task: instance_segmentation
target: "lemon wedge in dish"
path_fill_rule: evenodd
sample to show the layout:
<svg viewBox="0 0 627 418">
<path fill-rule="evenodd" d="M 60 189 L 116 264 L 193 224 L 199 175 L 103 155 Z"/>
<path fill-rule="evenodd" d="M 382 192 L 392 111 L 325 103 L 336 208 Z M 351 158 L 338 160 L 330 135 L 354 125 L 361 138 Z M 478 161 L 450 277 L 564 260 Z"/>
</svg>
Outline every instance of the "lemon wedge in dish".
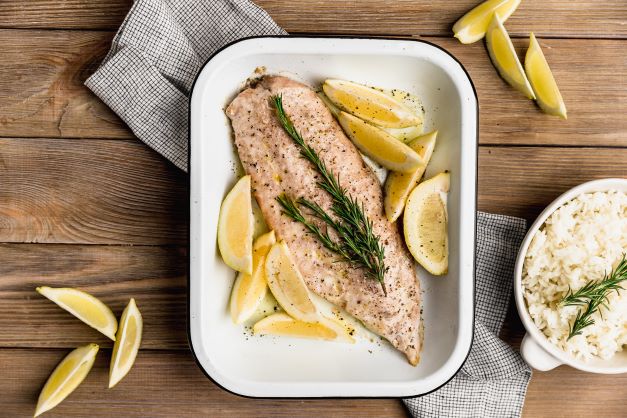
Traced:
<svg viewBox="0 0 627 418">
<path fill-rule="evenodd" d="M 366 86 L 352 82 L 343 80 L 326 80 L 323 85 L 323 90 L 326 96 L 339 108 L 351 114 L 378 126 L 389 128 L 403 128 L 416 125 L 422 122 L 420 117 L 409 108 L 401 102 L 379 90 Z"/>
<path fill-rule="evenodd" d="M 45 286 L 36 287 L 37 292 L 44 296 L 91 327 L 99 331 L 111 339 L 115 341 L 115 336 L 118 326 L 117 321 L 112 311 L 105 304 L 95 297 L 85 292 L 72 288 L 53 288 Z"/>
<path fill-rule="evenodd" d="M 251 176 L 243 176 L 235 185 L 222 202 L 218 223 L 218 245 L 224 262 L 231 268 L 252 275 L 252 245 L 255 223 L 252 209 L 251 194 Z"/>
<path fill-rule="evenodd" d="M 254 334 L 267 334 L 290 337 L 354 343 L 355 341 L 346 328 L 332 320 L 322 317 L 320 317 L 318 322 L 305 322 L 297 320 L 284 313 L 279 313 L 268 316 L 256 323 L 253 327 Z"/>
<path fill-rule="evenodd" d="M 499 15 L 495 13 L 490 23 L 486 36 L 486 46 L 492 61 L 502 78 L 508 82 L 512 87 L 521 92 L 529 99 L 535 99 L 535 95 L 522 67 L 510 38 L 501 21 Z"/>
<path fill-rule="evenodd" d="M 450 185 L 450 175 L 447 171 L 437 175 L 415 187 L 408 197 L 403 219 L 405 240 L 412 255 L 426 270 L 435 275 L 442 275 L 448 272 L 448 230 L 447 195 Z"/>
<path fill-rule="evenodd" d="M 525 57 L 525 70 L 536 95 L 536 101 L 543 111 L 548 114 L 562 117 L 563 119 L 567 119 L 567 112 L 566 107 L 552 73 L 539 44 L 532 32 L 530 38 L 530 44 Z"/>
<path fill-rule="evenodd" d="M 265 275 L 265 265 L 266 257 L 271 248 L 276 242 L 275 233 L 272 231 L 259 237 L 255 242 L 253 246 L 253 274 L 239 273 L 232 290 L 230 304 L 230 311 L 233 322 L 239 324 L 250 318 L 255 312 L 264 298 L 267 292 L 267 281 Z"/>
<path fill-rule="evenodd" d="M 361 152 L 386 168 L 395 171 L 406 172 L 410 172 L 418 168 L 423 162 L 419 155 L 413 150 L 405 144 L 383 130 L 364 121 L 346 112 L 340 112 L 338 120 L 345 132 Z"/>
<path fill-rule="evenodd" d="M 120 324 L 113 350 L 110 364 L 109 383 L 109 388 L 113 387 L 128 374 L 135 361 L 142 339 L 143 319 L 134 299 L 131 298 L 121 317 Z"/>
<path fill-rule="evenodd" d="M 384 200 L 384 208 L 387 219 L 391 222 L 396 221 L 401 214 L 405 206 L 406 201 L 409 194 L 422 177 L 431 158 L 435 145 L 438 131 L 434 131 L 414 139 L 407 144 L 412 149 L 417 152 L 424 162 L 413 171 L 408 173 L 394 172 L 389 173 L 384 186 L 385 195 Z"/>
<path fill-rule="evenodd" d="M 385 90 L 381 89 L 382 92 L 397 100 L 409 108 L 419 118 L 419 122 L 415 125 L 410 126 L 403 128 L 382 128 L 387 132 L 396 138 L 404 142 L 406 142 L 419 136 L 423 133 L 424 125 L 424 108 L 419 97 L 411 93 L 398 89 Z"/>
<path fill-rule="evenodd" d="M 49 377 L 44 386 L 39 396 L 34 416 L 36 417 L 53 408 L 61 402 L 76 389 L 85 378 L 93 366 L 94 361 L 99 348 L 98 344 L 88 344 L 88 345 L 77 348 L 68 354 L 58 365 Z"/>
<path fill-rule="evenodd" d="M 305 322 L 317 322 L 320 317 L 317 308 L 312 299 L 303 278 L 298 269 L 291 256 L 289 248 L 285 242 L 281 241 L 272 246 L 266 258 L 265 267 L 266 277 L 269 288 L 281 307 L 291 316 L 296 319 Z"/>
<path fill-rule="evenodd" d="M 496 13 L 500 15 L 503 23 L 516 9 L 522 0 L 489 0 L 480 4 L 468 12 L 454 24 L 453 29 L 454 35 L 461 43 L 466 44 L 473 43 L 483 38 L 486 34 L 492 15 Z"/>
</svg>

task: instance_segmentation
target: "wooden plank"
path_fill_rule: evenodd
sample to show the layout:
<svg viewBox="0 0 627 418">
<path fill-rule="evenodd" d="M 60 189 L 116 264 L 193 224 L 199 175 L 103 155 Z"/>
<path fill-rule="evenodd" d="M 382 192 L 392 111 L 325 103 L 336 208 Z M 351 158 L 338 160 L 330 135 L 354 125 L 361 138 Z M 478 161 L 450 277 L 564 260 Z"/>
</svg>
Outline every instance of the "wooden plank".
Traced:
<svg viewBox="0 0 627 418">
<path fill-rule="evenodd" d="M 90 417 L 109 417 L 113 416 L 136 417 L 241 417 L 245 416 L 258 417 L 406 417 L 405 410 L 400 401 L 395 399 L 274 400 L 243 398 L 221 389 L 204 376 L 193 360 L 190 352 L 164 352 L 140 351 L 133 369 L 114 389 L 107 389 L 110 350 L 104 350 L 99 353 L 94 367 L 83 383 L 62 403 L 45 415 L 51 417 L 85 416 L 87 410 Z M 2 349 L 0 353 L 0 363 L 11 367 L 4 367 L 0 387 L 2 395 L 2 414 L 13 417 L 30 416 L 33 412 L 38 394 L 48 375 L 68 351 L 62 350 Z"/>
<path fill-rule="evenodd" d="M 428 38 L 456 55 L 469 71 L 480 97 L 480 141 L 485 144 L 548 144 L 606 146 L 612 145 L 627 146 L 627 83 L 627 58 L 622 40 L 540 40 L 562 90 L 569 112 L 569 119 L 565 121 L 541 113 L 533 103 L 511 88 L 498 77 L 481 43 L 465 46 L 452 39 L 444 38 Z M 118 118 L 81 84 L 95 69 L 107 50 L 111 37 L 110 33 L 100 32 L 0 30 L 0 44 L 7 45 L 0 67 L 0 137 L 132 138 L 132 134 Z M 526 47 L 527 40 L 515 40 L 520 50 Z"/>
<path fill-rule="evenodd" d="M 187 177 L 160 156 L 140 143 L 132 141 L 45 139 L 21 139 L 0 139 L 0 238 L 0 242 L 111 244 L 186 244 L 188 216 Z M 479 158 L 479 209 L 533 219 L 543 207 L 568 188 L 591 179 L 616 176 L 627 177 L 627 148 L 586 148 L 481 146 Z"/>
<path fill-rule="evenodd" d="M 92 329 L 35 292 L 36 286 L 75 287 L 96 295 L 112 309 L 115 315 L 119 316 L 131 297 L 135 298 L 145 320 L 142 348 L 187 348 L 186 324 L 187 310 L 187 252 L 185 248 L 169 247 L 76 245 L 0 244 L 0 311 L 0 347 L 74 347 L 89 341 L 108 347 L 112 345 L 108 338 Z"/>
<path fill-rule="evenodd" d="M 266 9 L 275 20 L 290 33 L 302 32 L 321 33 L 423 35 L 437 35 L 448 36 L 454 22 L 466 12 L 480 2 L 479 0 L 438 0 L 427 2 L 417 2 L 413 0 L 316 0 L 256 0 L 257 4 Z M 627 5 L 621 0 L 601 2 L 591 1 L 547 0 L 540 2 L 524 1 L 507 23 L 508 29 L 515 35 L 526 35 L 530 30 L 542 36 L 623 38 L 627 37 Z M 112 0 L 105 3 L 97 0 L 32 0 L 25 2 L 18 0 L 5 0 L 0 11 L 0 27 L 11 28 L 117 29 L 133 1 L 130 0 Z"/>
<path fill-rule="evenodd" d="M 108 50 L 113 34 L 108 32 L 36 31 L 9 31 L 0 31 L 0 44 L 2 48 L 2 60 L 0 64 L 0 136 L 39 137 L 43 136 L 60 137 L 88 137 L 129 138 L 133 135 L 123 122 L 103 103 L 94 96 L 82 83 L 93 73 Z"/>
<path fill-rule="evenodd" d="M 611 177 L 620 177 L 627 178 L 627 148 L 612 149 L 590 148 L 509 147 L 508 147 L 481 147 L 479 157 L 479 210 L 522 217 L 532 221 L 548 204 L 565 191 L 583 182 L 595 179 Z"/>
<path fill-rule="evenodd" d="M 188 207 L 187 176 L 156 153 L 138 141 L 120 141 L 100 140 L 96 141 L 33 139 L 0 139 L 0 242 L 87 243 L 112 244 L 187 244 Z"/>
</svg>

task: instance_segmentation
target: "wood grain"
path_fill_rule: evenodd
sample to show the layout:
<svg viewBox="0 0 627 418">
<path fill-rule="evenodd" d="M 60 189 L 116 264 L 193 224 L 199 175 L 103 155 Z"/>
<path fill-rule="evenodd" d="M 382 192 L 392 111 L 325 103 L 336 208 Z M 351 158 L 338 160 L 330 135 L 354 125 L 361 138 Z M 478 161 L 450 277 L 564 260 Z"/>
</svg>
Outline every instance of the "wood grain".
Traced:
<svg viewBox="0 0 627 418">
<path fill-rule="evenodd" d="M 72 245 L 0 244 L 0 304 L 0 347 L 54 347 L 67 348 L 90 342 L 95 342 L 107 347 L 112 345 L 108 338 L 87 326 L 34 291 L 37 286 L 74 287 L 84 290 L 98 297 L 111 308 L 115 315 L 119 316 L 131 297 L 135 298 L 144 320 L 143 348 L 157 349 L 170 348 L 187 348 L 186 324 L 187 314 L 187 250 L 179 247 Z"/>
<path fill-rule="evenodd" d="M 0 44 L 2 48 L 0 64 L 0 136 L 39 137 L 43 136 L 60 137 L 85 137 L 128 138 L 132 135 L 124 123 L 82 84 L 93 73 L 108 50 L 113 34 L 108 32 L 32 31 L 0 31 Z"/>
<path fill-rule="evenodd" d="M 140 351 L 134 367 L 121 383 L 111 390 L 107 389 L 110 350 L 102 350 L 98 356 L 94 367 L 81 386 L 56 408 L 45 415 L 51 417 L 85 416 L 87 412 L 90 417 L 110 417 L 114 416 L 133 417 L 247 417 L 406 417 L 405 411 L 400 401 L 395 399 L 270 400 L 243 398 L 223 390 L 206 378 L 197 366 L 189 352 L 166 352 Z M 0 364 L 9 365 L 0 369 L 0 392 L 2 396 L 2 415 L 9 417 L 24 417 L 32 415 L 38 394 L 48 375 L 69 350 L 49 350 L 5 349 L 0 351 Z"/>
<path fill-rule="evenodd" d="M 539 144 L 627 146 L 627 76 L 627 56 L 624 52 L 623 42 L 614 40 L 541 40 L 541 44 L 552 67 L 568 107 L 569 119 L 565 121 L 541 113 L 536 106 L 501 80 L 492 66 L 482 43 L 465 46 L 450 38 L 427 38 L 453 53 L 469 71 L 480 97 L 480 142 L 486 144 Z M 133 133 L 81 84 L 95 69 L 107 50 L 112 34 L 103 32 L 0 30 L 0 44 L 9 46 L 0 65 L 0 137 L 131 138 Z M 527 45 L 527 40 L 515 40 L 521 52 Z"/>
<path fill-rule="evenodd" d="M 0 139 L 0 242 L 132 244 L 187 244 L 188 207 L 187 178 L 185 174 L 149 148 L 137 141 L 119 141 L 101 140 L 95 141 L 35 139 Z"/>
<path fill-rule="evenodd" d="M 275 20 L 290 33 L 326 33 L 408 35 L 450 35 L 453 23 L 467 11 L 478 4 L 480 0 L 435 0 L 431 1 L 399 0 L 337 0 L 333 1 L 313 0 L 255 0 L 257 4 L 266 9 Z M 557 0 L 548 0 L 540 2 L 523 1 L 516 12 L 506 23 L 511 34 L 527 36 L 530 30 L 541 36 L 627 38 L 627 4 L 619 0 L 610 2 Z M 106 2 L 95 0 L 31 0 L 27 2 L 16 0 L 4 0 L 0 13 L 0 27 L 11 28 L 117 29 L 132 4 L 132 0 L 113 0 Z"/>
</svg>

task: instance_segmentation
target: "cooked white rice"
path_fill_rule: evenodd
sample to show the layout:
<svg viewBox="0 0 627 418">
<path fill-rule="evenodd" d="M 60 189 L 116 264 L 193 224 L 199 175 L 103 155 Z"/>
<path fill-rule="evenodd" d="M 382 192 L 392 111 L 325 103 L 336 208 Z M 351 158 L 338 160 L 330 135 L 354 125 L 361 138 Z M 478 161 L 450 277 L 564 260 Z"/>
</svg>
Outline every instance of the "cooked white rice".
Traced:
<svg viewBox="0 0 627 418">
<path fill-rule="evenodd" d="M 591 280 L 600 280 L 618 264 L 627 249 L 627 193 L 614 191 L 583 194 L 563 205 L 550 216 L 531 241 L 524 264 L 522 281 L 524 294 L 530 315 L 537 326 L 553 344 L 581 360 L 587 360 L 597 356 L 607 360 L 627 344 L 627 283 L 623 284 L 624 291 L 611 293 L 607 308 L 601 308 L 593 317 L 595 324 L 582 329 L 582 334 L 567 340 L 571 325 L 581 307 L 573 306 L 564 307 L 558 304 L 571 288 L 575 291 Z"/>
</svg>

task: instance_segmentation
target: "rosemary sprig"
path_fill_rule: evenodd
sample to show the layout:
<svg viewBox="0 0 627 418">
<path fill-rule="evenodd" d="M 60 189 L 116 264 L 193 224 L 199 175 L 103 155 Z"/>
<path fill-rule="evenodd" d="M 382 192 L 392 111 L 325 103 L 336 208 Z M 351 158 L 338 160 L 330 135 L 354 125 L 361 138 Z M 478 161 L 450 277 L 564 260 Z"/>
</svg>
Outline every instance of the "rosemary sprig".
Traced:
<svg viewBox="0 0 627 418">
<path fill-rule="evenodd" d="M 592 315 L 598 311 L 601 306 L 607 307 L 608 297 L 612 291 L 618 292 L 624 289 L 621 284 L 623 281 L 627 281 L 627 261 L 625 253 L 615 269 L 609 274 L 599 281 L 591 281 L 576 291 L 570 290 L 560 303 L 564 306 L 585 306 L 585 310 L 580 310 L 574 320 L 569 333 L 568 339 L 582 334 L 582 329 L 594 324 L 595 322 Z"/>
<path fill-rule="evenodd" d="M 289 196 L 281 195 L 276 198 L 283 209 L 283 213 L 294 220 L 303 224 L 328 249 L 337 254 L 344 260 L 358 267 L 364 268 L 368 275 L 378 281 L 382 287 L 383 292 L 387 295 L 384 279 L 387 268 L 384 261 L 385 257 L 384 250 L 379 238 L 373 231 L 373 223 L 365 213 L 364 205 L 353 199 L 341 185 L 339 179 L 326 165 L 313 148 L 307 145 L 286 114 L 283 107 L 281 95 L 273 98 L 279 120 L 284 129 L 300 149 L 301 156 L 313 164 L 322 178 L 316 184 L 331 196 L 332 200 L 331 211 L 335 216 L 337 221 L 316 203 L 303 198 L 298 199 L 295 203 Z M 323 230 L 315 224 L 307 220 L 298 206 L 306 207 L 315 218 L 336 231 L 338 237 L 335 241 L 327 230 Z"/>
</svg>

